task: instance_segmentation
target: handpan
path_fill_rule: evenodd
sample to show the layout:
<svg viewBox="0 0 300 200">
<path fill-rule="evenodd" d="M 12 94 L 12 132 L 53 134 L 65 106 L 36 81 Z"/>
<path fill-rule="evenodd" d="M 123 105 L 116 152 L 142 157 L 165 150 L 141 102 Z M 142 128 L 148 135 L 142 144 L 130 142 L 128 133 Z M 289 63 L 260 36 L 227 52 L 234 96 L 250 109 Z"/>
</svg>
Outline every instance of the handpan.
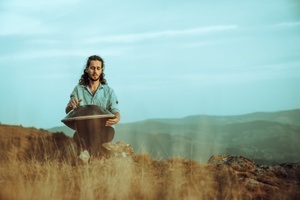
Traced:
<svg viewBox="0 0 300 200">
<path fill-rule="evenodd" d="M 113 133 L 111 133 L 112 127 L 106 127 L 105 124 L 108 119 L 115 118 L 115 115 L 103 108 L 96 105 L 83 105 L 85 106 L 80 106 L 70 111 L 65 118 L 61 120 L 65 125 L 72 129 L 76 131 L 73 137 L 76 143 L 83 149 L 87 149 L 92 154 L 97 154 L 101 151 L 103 143 L 108 142 L 113 138 L 109 139 Z"/>
</svg>

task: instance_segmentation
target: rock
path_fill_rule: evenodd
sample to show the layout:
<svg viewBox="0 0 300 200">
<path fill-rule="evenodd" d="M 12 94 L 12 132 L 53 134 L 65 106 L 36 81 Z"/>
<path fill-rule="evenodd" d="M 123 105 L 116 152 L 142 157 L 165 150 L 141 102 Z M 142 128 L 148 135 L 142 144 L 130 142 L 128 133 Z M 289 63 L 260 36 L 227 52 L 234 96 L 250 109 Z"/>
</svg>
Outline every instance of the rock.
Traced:
<svg viewBox="0 0 300 200">
<path fill-rule="evenodd" d="M 277 195 L 279 200 L 281 195 L 288 191 L 292 196 L 287 197 L 292 199 L 296 196 L 300 197 L 299 187 L 300 183 L 299 179 L 300 165 L 296 163 L 294 164 L 286 164 L 270 166 L 263 165 L 259 166 L 254 162 L 244 157 L 240 156 L 220 155 L 213 156 L 208 160 L 208 165 L 211 170 L 216 173 L 215 178 L 220 182 L 224 182 L 224 186 L 227 182 L 222 180 L 226 180 L 229 182 L 234 183 L 240 186 L 242 192 L 247 196 L 255 197 L 254 199 L 269 199 Z"/>
<path fill-rule="evenodd" d="M 299 184 L 300 184 L 300 163 L 282 163 L 284 164 L 280 164 L 280 168 L 281 167 L 285 170 L 286 174 L 286 178 L 294 181 Z"/>
<path fill-rule="evenodd" d="M 79 155 L 79 159 L 84 163 L 87 164 L 89 162 L 90 156 L 89 152 L 86 150 L 82 151 L 81 151 Z"/>
<path fill-rule="evenodd" d="M 233 168 L 238 171 L 245 171 L 252 170 L 255 168 L 256 164 L 251 160 L 247 158 L 240 156 L 221 155 L 217 155 L 219 156 L 213 156 L 209 159 L 208 164 L 217 165 L 224 165 L 229 166 Z"/>
<path fill-rule="evenodd" d="M 133 149 L 131 145 L 123 142 L 119 142 L 113 143 L 114 142 L 110 142 L 108 143 L 104 143 L 103 146 L 108 150 L 111 157 L 125 157 L 132 156 L 133 154 Z"/>
</svg>

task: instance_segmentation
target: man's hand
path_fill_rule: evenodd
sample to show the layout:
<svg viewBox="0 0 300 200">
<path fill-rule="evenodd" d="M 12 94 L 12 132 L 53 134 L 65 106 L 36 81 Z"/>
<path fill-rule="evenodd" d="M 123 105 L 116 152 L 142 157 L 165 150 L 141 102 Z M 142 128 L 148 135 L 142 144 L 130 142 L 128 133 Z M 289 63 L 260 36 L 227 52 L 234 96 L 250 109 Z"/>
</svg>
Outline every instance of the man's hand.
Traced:
<svg viewBox="0 0 300 200">
<path fill-rule="evenodd" d="M 115 118 L 111 119 L 108 119 L 106 122 L 105 126 L 111 126 L 117 124 L 120 120 L 120 113 L 113 113 L 115 114 Z"/>
<path fill-rule="evenodd" d="M 69 103 L 70 108 L 74 109 L 75 108 L 77 107 L 82 100 L 83 99 L 79 99 L 76 98 L 72 99 L 71 99 Z"/>
<path fill-rule="evenodd" d="M 78 108 L 79 103 L 83 100 L 81 99 L 73 98 L 75 99 L 71 99 L 68 104 L 65 111 L 67 112 L 65 113 L 67 113 L 76 108 L 77 106 Z"/>
</svg>

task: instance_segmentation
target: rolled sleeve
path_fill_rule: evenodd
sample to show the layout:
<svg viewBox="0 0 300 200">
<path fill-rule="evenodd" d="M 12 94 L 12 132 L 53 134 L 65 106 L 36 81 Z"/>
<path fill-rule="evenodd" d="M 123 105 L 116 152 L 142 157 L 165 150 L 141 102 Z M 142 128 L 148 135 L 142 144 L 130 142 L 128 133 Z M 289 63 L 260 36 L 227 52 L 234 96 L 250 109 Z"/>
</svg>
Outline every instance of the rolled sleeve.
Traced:
<svg viewBox="0 0 300 200">
<path fill-rule="evenodd" d="M 118 103 L 118 99 L 116 95 L 112 89 L 110 101 L 110 110 L 113 114 L 114 113 L 120 112 L 118 105 L 119 101 Z"/>
</svg>

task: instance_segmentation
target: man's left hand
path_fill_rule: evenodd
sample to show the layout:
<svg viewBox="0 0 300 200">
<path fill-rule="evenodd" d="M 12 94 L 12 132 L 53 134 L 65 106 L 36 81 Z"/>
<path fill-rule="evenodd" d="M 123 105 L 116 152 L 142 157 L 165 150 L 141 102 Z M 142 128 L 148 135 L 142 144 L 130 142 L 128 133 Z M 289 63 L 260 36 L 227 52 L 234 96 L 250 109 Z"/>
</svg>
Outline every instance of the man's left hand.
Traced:
<svg viewBox="0 0 300 200">
<path fill-rule="evenodd" d="M 120 114 L 119 113 L 115 113 L 115 118 L 111 119 L 108 119 L 106 122 L 105 126 L 111 126 L 117 124 L 120 120 Z"/>
</svg>

